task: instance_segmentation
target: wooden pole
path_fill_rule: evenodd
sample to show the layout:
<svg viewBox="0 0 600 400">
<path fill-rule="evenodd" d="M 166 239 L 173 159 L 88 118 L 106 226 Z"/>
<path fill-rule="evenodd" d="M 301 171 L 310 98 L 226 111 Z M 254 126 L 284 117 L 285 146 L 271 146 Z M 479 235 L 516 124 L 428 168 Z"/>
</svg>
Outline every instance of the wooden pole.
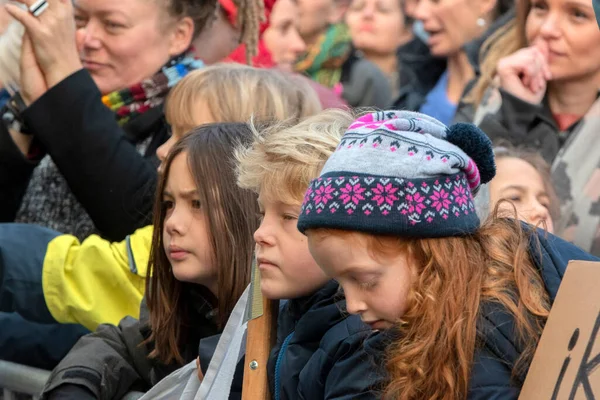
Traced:
<svg viewBox="0 0 600 400">
<path fill-rule="evenodd" d="M 267 372 L 267 365 L 271 349 L 276 340 L 277 332 L 277 322 L 279 307 L 279 301 L 269 300 L 263 296 L 263 315 L 248 321 L 245 361 L 242 395 L 242 400 L 271 400 Z"/>
</svg>

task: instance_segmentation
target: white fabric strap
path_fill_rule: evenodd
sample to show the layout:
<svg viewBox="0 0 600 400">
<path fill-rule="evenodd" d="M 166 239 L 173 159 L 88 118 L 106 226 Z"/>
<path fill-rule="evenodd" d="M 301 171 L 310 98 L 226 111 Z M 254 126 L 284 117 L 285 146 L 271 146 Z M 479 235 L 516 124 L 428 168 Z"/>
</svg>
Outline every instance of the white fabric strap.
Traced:
<svg viewBox="0 0 600 400">
<path fill-rule="evenodd" d="M 247 322 L 244 322 L 244 315 L 249 295 L 249 285 L 238 301 L 230 317 L 220 338 L 202 383 L 198 378 L 195 360 L 170 374 L 159 382 L 138 400 L 168 400 L 172 399 L 189 400 L 228 400 L 237 364 L 245 352 Z"/>
<path fill-rule="evenodd" d="M 247 330 L 247 322 L 244 322 L 244 315 L 249 296 L 250 284 L 245 290 L 243 294 L 238 301 L 225 327 L 210 363 L 195 400 L 228 400 L 230 391 L 237 364 L 245 347 L 245 334 Z"/>
</svg>

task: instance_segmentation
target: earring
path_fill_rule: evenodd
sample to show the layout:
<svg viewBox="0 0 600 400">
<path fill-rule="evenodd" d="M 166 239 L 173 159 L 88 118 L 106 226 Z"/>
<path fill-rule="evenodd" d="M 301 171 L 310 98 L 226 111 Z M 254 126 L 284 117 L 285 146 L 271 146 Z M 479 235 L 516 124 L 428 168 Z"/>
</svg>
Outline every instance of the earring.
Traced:
<svg viewBox="0 0 600 400">
<path fill-rule="evenodd" d="M 486 23 L 485 19 L 480 17 L 480 18 L 477 19 L 477 24 L 479 27 L 483 27 L 487 24 Z"/>
</svg>

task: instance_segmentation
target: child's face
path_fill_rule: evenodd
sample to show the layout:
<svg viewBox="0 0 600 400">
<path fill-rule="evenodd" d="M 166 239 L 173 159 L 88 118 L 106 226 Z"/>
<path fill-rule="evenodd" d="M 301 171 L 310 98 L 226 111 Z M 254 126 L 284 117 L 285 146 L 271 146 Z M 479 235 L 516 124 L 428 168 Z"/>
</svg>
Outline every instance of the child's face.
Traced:
<svg viewBox="0 0 600 400">
<path fill-rule="evenodd" d="M 182 153 L 175 157 L 169 169 L 169 174 L 165 190 L 163 194 L 163 206 L 166 210 L 163 233 L 163 244 L 165 252 L 171 264 L 174 277 L 180 281 L 190 282 L 204 285 L 216 295 L 217 273 L 213 265 L 213 256 L 210 244 L 210 233 L 205 209 L 200 203 L 198 189 L 188 166 L 187 153 Z"/>
<path fill-rule="evenodd" d="M 389 254 L 379 254 L 375 259 L 369 249 L 366 235 L 353 233 L 340 235 L 332 234 L 318 234 L 309 230 L 307 234 L 311 253 L 319 265 L 327 275 L 337 280 L 343 289 L 345 294 L 348 312 L 352 314 L 358 314 L 364 322 L 374 329 L 385 329 L 391 327 L 405 313 L 408 295 L 413 281 L 413 274 L 409 257 L 403 252 L 399 252 L 393 255 Z"/>
<path fill-rule="evenodd" d="M 302 297 L 313 293 L 324 285 L 329 279 L 318 266 L 309 252 L 307 238 L 297 230 L 297 221 L 300 210 L 300 205 L 290 205 L 265 198 L 261 194 L 258 201 L 263 218 L 259 227 L 254 236 L 257 247 L 257 255 L 258 265 L 261 275 L 261 292 L 270 299 L 292 299 Z"/>
<path fill-rule="evenodd" d="M 504 157 L 497 160 L 497 172 L 495 177 L 490 183 L 490 201 L 492 209 L 500 200 L 507 200 L 515 206 L 518 215 L 520 219 L 535 226 L 545 219 L 547 232 L 553 233 L 553 221 L 549 213 L 550 201 L 548 194 L 545 189 L 543 179 L 534 167 L 530 164 L 522 159 L 510 157 Z M 501 211 L 506 212 L 512 217 L 513 209 L 507 202 L 503 202 L 500 207 Z"/>
</svg>

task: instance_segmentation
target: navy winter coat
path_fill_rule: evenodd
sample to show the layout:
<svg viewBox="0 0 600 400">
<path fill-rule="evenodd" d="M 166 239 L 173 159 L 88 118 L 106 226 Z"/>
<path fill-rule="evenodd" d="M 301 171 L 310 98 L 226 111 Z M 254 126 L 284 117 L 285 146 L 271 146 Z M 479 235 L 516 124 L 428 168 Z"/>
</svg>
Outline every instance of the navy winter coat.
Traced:
<svg viewBox="0 0 600 400">
<path fill-rule="evenodd" d="M 328 400 L 337 399 L 358 400 L 379 398 L 378 394 L 383 378 L 376 367 L 374 359 L 366 353 L 362 342 L 371 332 L 370 328 L 362 323 L 358 316 L 349 316 L 345 310 L 345 301 L 335 281 L 330 281 L 327 285 L 311 296 L 288 301 L 280 311 L 278 322 L 277 341 L 269 357 L 268 372 L 272 398 L 279 400 Z"/>
<path fill-rule="evenodd" d="M 478 334 L 483 346 L 476 352 L 468 397 L 469 400 L 500 400 L 517 399 L 524 380 L 525 375 L 517 377 L 511 381 L 512 368 L 519 357 L 522 350 L 514 339 L 514 320 L 503 310 L 496 306 L 484 304 L 482 311 L 482 319 L 478 327 Z M 569 261 L 574 260 L 596 261 L 600 260 L 575 246 L 544 231 L 538 229 L 537 233 L 541 246 L 541 255 L 538 246 L 532 243 L 530 251 L 537 266 L 541 272 L 544 283 L 552 303 L 555 299 L 557 292 Z"/>
</svg>

